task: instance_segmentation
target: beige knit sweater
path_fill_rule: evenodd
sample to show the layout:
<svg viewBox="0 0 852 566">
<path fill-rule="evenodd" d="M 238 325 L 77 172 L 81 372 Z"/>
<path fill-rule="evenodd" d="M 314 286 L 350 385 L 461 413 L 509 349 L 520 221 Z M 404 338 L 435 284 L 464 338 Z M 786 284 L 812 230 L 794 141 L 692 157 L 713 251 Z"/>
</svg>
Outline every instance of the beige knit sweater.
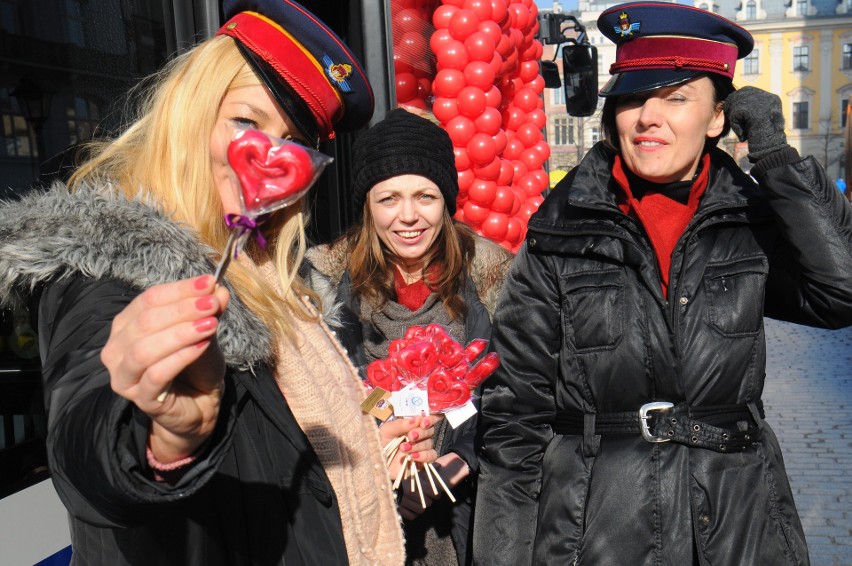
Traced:
<svg viewBox="0 0 852 566">
<path fill-rule="evenodd" d="M 374 418 L 360 411 L 360 403 L 365 397 L 365 391 L 356 370 L 331 330 L 321 321 L 302 321 L 294 316 L 293 321 L 299 339 L 297 344 L 287 342 L 279 346 L 276 379 L 296 419 L 308 438 L 327 474 L 337 497 L 349 563 L 354 566 L 379 565 L 384 566 L 403 565 L 405 560 L 404 541 L 400 520 L 391 488 L 391 481 L 384 461 L 378 430 Z M 264 276 L 277 287 L 277 280 L 268 264 L 263 268 Z M 303 301 L 308 312 L 316 313 L 306 297 Z"/>
</svg>

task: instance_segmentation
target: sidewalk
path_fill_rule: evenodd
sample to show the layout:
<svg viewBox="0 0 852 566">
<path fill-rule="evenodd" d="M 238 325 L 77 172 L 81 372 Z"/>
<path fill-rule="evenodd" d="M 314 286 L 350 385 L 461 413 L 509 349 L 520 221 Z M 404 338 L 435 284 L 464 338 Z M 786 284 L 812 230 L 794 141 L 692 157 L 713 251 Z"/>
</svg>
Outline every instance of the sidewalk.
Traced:
<svg viewBox="0 0 852 566">
<path fill-rule="evenodd" d="M 835 331 L 822 330 L 766 319 L 767 361 L 767 377 L 763 396 L 767 420 L 776 433 L 781 444 L 794 496 L 807 539 L 812 566 L 852 566 L 852 328 Z"/>
</svg>

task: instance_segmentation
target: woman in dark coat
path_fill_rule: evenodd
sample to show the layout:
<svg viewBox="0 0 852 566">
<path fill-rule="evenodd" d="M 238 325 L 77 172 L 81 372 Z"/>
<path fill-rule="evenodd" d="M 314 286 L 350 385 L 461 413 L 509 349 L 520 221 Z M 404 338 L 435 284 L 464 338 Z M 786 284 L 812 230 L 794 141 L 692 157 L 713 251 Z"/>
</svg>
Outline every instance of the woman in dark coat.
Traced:
<svg viewBox="0 0 852 566">
<path fill-rule="evenodd" d="M 386 358 L 390 341 L 401 338 L 411 325 L 443 324 L 454 339 L 465 346 L 475 338 L 490 339 L 490 319 L 500 287 L 513 255 L 497 244 L 479 237 L 453 219 L 458 188 L 451 138 L 431 121 L 397 108 L 359 137 L 354 148 L 355 178 L 353 188 L 355 207 L 364 215 L 348 234 L 329 245 L 315 246 L 305 254 L 309 261 L 307 280 L 329 311 L 326 321 L 335 329 L 354 364 L 362 368 L 374 360 Z M 403 482 L 400 506 L 406 537 L 407 564 L 445 566 L 469 563 L 469 537 L 477 460 L 474 449 L 475 416 L 455 429 L 442 419 L 435 427 L 436 467 L 455 495 L 455 505 L 440 490 L 436 497 L 427 489 L 428 509 L 424 509 L 419 497 L 409 491 L 410 482 Z"/>
<path fill-rule="evenodd" d="M 808 563 L 807 548 L 775 434 L 764 420 L 761 401 L 765 375 L 764 316 L 833 329 L 852 324 L 852 211 L 813 158 L 801 158 L 786 142 L 779 98 L 751 87 L 731 93 L 734 63 L 753 48 L 749 32 L 713 14 L 684 5 L 643 2 L 609 8 L 597 20 L 601 31 L 618 44 L 612 79 L 604 88 L 603 128 L 606 136 L 556 188 L 530 220 L 528 237 L 509 273 L 496 313 L 493 346 L 501 357 L 501 367 L 484 385 L 481 420 L 482 444 L 474 542 L 475 563 L 486 565 L 791 565 Z M 729 123 L 749 143 L 752 179 L 715 145 Z"/>
<path fill-rule="evenodd" d="M 403 538 L 381 446 L 399 434 L 418 435 L 420 442 L 408 447 L 424 460 L 435 458 L 428 432 L 408 420 L 391 423 L 382 439 L 373 419 L 359 408 L 366 394 L 357 372 L 311 302 L 308 288 L 294 275 L 305 250 L 304 197 L 272 214 L 263 226 L 266 248 L 251 242 L 230 265 L 222 285 L 216 285 L 212 273 L 229 237 L 223 214 L 241 212 L 238 189 L 232 184 L 227 150 L 237 128 L 245 127 L 314 147 L 340 130 L 361 128 L 372 115 L 373 97 L 362 70 L 341 40 L 298 4 L 286 0 L 224 1 L 226 23 L 217 34 L 174 60 L 156 79 L 138 119 L 119 138 L 93 147 L 93 157 L 77 170 L 68 187 L 61 185 L 0 208 L 0 299 L 8 302 L 37 290 L 39 339 L 49 420 L 47 444 L 52 481 L 69 512 L 74 564 L 118 565 L 335 565 L 403 564 Z M 335 74 L 318 62 L 325 60 L 337 63 Z"/>
</svg>

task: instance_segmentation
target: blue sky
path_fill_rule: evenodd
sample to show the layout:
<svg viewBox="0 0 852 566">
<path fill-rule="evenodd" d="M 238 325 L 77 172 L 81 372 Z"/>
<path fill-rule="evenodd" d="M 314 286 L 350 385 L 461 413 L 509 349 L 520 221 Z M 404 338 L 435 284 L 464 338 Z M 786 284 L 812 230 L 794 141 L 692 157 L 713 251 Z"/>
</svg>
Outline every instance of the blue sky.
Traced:
<svg viewBox="0 0 852 566">
<path fill-rule="evenodd" d="M 577 0 L 559 0 L 560 3 L 563 9 L 567 11 L 572 10 L 576 10 L 578 5 Z M 552 8 L 553 0 L 535 0 L 536 5 L 540 8 L 544 8 L 548 9 Z"/>
</svg>

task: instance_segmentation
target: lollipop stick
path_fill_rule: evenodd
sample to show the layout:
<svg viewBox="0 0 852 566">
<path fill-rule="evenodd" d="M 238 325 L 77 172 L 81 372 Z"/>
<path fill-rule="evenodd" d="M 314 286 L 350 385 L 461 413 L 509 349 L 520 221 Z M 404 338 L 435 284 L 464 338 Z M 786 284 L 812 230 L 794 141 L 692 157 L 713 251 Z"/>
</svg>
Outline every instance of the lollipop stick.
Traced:
<svg viewBox="0 0 852 566">
<path fill-rule="evenodd" d="M 226 248 L 221 258 L 214 275 L 215 277 L 215 284 L 218 285 L 221 281 L 228 266 L 234 254 L 234 252 L 241 235 L 238 230 L 232 230 L 226 245 Z"/>
<path fill-rule="evenodd" d="M 410 456 L 407 455 L 403 461 L 400 468 L 393 485 L 394 490 L 398 489 L 401 483 L 404 474 L 407 470 L 407 465 L 410 460 Z"/>
<path fill-rule="evenodd" d="M 428 463 L 427 466 L 431 467 L 434 474 L 436 478 L 452 502 L 455 504 L 456 500 L 452 493 L 438 472 L 431 463 Z"/>
<path fill-rule="evenodd" d="M 412 470 L 412 474 L 416 481 L 418 495 L 423 509 L 426 509 L 426 504 L 421 483 L 414 461 L 412 461 L 411 464 Z"/>
<path fill-rule="evenodd" d="M 432 489 L 433 494 L 438 496 L 438 491 L 432 473 L 430 465 L 424 465 L 424 469 Z"/>
</svg>

